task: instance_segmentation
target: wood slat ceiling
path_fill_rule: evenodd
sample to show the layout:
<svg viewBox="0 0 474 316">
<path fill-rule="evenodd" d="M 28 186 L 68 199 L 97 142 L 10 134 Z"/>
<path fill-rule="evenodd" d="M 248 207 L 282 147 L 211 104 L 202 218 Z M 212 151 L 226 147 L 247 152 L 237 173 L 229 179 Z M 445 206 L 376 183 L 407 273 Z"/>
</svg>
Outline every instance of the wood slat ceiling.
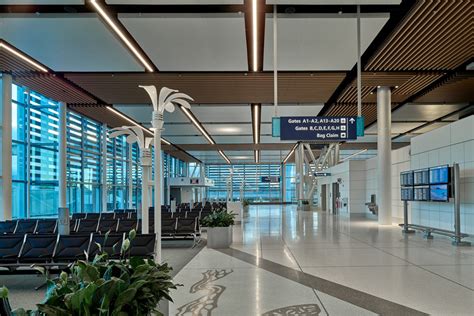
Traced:
<svg viewBox="0 0 474 316">
<path fill-rule="evenodd" d="M 68 105 L 69 108 L 74 111 L 84 115 L 96 121 L 104 123 L 108 126 L 113 128 L 122 126 L 126 126 L 131 125 L 129 121 L 119 116 L 114 114 L 107 109 L 105 105 L 94 105 L 90 106 L 82 105 Z"/>
<path fill-rule="evenodd" d="M 52 99 L 57 100 L 71 104 L 95 104 L 98 102 L 92 96 L 64 80 L 54 74 L 43 74 L 37 73 L 37 74 L 14 76 L 14 80 L 17 84 L 25 86 Z"/>
<path fill-rule="evenodd" d="M 366 65 L 365 70 L 373 71 L 420 70 L 452 70 L 459 66 L 474 55 L 474 1 L 470 0 L 416 0 L 417 3 L 398 28 L 392 32 L 385 43 Z"/>
<path fill-rule="evenodd" d="M 444 84 L 440 84 L 439 86 L 417 99 L 416 102 L 425 103 L 453 103 L 474 102 L 474 71 L 469 73 L 462 73 L 458 74 L 447 80 Z"/>
<path fill-rule="evenodd" d="M 273 73 L 150 73 L 90 74 L 73 73 L 64 75 L 70 80 L 110 104 L 141 104 L 149 102 L 148 96 L 137 85 L 152 85 L 172 87 L 190 95 L 195 99 L 196 103 L 211 104 L 262 103 L 273 103 Z M 320 72 L 316 73 L 279 73 L 279 102 L 284 103 L 321 103 L 326 102 L 343 78 L 345 74 L 341 72 Z"/>
<path fill-rule="evenodd" d="M 11 53 L 10 53 L 3 49 L 0 49 L 0 72 L 17 73 L 22 73 L 35 71 L 35 70 L 31 65 L 19 58 L 12 57 Z"/>
<path fill-rule="evenodd" d="M 328 111 L 327 116 L 357 116 L 357 103 L 350 104 L 336 104 Z M 377 120 L 377 107 L 376 103 L 362 103 L 362 114 L 365 118 L 365 124 L 366 126 L 371 124 Z M 392 108 L 396 107 L 399 104 L 392 102 Z"/>
<path fill-rule="evenodd" d="M 366 103 L 376 103 L 376 93 L 375 93 L 377 86 L 399 87 L 392 91 L 392 102 L 402 102 L 412 95 L 418 92 L 442 76 L 443 76 L 443 73 L 437 72 L 419 73 L 413 72 L 369 72 L 371 73 L 364 72 L 362 76 L 362 101 Z M 357 102 L 357 96 L 356 81 L 354 80 L 351 84 L 342 94 L 336 102 L 340 104 L 347 103 L 349 104 Z"/>
</svg>

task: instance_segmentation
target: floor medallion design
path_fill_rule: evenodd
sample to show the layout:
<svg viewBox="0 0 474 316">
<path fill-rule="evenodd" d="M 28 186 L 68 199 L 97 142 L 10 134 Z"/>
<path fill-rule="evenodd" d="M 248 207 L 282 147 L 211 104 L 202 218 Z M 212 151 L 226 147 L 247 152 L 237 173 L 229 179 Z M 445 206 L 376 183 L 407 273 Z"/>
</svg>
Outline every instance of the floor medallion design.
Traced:
<svg viewBox="0 0 474 316">
<path fill-rule="evenodd" d="M 204 295 L 199 298 L 188 303 L 178 308 L 176 316 L 192 315 L 195 316 L 210 316 L 213 310 L 217 308 L 218 299 L 226 289 L 225 286 L 214 284 L 214 282 L 228 275 L 234 271 L 232 269 L 228 270 L 224 269 L 220 270 L 208 270 L 201 275 L 203 275 L 201 280 L 191 286 L 190 293 L 202 292 Z"/>
</svg>

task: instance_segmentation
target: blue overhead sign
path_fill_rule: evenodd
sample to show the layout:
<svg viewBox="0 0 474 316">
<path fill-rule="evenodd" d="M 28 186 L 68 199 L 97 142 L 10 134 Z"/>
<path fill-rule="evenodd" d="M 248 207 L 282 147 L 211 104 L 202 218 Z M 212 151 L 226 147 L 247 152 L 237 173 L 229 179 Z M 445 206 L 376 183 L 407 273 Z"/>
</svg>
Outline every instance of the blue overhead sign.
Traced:
<svg viewBox="0 0 474 316">
<path fill-rule="evenodd" d="M 296 141 L 300 140 L 321 141 L 344 141 L 357 139 L 357 117 L 318 117 L 303 116 L 299 117 L 280 117 L 280 140 L 292 140 Z"/>
</svg>

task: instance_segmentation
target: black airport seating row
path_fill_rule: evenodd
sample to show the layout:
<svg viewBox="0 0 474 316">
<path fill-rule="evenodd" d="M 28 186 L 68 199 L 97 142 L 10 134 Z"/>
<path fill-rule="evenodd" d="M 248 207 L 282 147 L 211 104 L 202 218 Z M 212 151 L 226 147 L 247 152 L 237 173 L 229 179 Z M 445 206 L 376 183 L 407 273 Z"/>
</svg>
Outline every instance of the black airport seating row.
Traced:
<svg viewBox="0 0 474 316">
<path fill-rule="evenodd" d="M 104 212 L 102 213 L 76 213 L 72 214 L 72 218 L 73 220 L 80 219 L 103 219 L 107 220 L 118 219 L 136 219 L 137 217 L 137 213 L 135 212 Z"/>
<path fill-rule="evenodd" d="M 112 233 L 122 233 L 131 231 L 132 229 L 137 230 L 138 219 L 89 219 L 85 218 L 85 219 L 70 220 L 70 233 L 73 234 L 96 233 L 94 232 L 103 233 L 109 232 Z"/>
<path fill-rule="evenodd" d="M 70 233 L 89 233 L 96 232 L 103 233 L 110 232 L 114 233 L 116 232 L 121 233 L 128 232 L 137 227 L 137 219 L 113 219 L 109 220 L 105 219 L 89 219 L 86 218 L 82 219 L 70 220 Z M 12 234 L 21 235 L 26 233 L 33 234 L 54 234 L 58 233 L 58 224 L 56 219 L 22 219 L 18 220 L 0 222 L 0 235 L 8 235 Z"/>
<path fill-rule="evenodd" d="M 77 260 L 92 260 L 99 251 L 97 244 L 100 244 L 103 251 L 109 254 L 110 259 L 115 259 L 119 258 L 123 240 L 126 238 L 126 234 L 110 234 L 107 238 L 102 234 L 93 233 L 82 235 L 31 234 L 0 236 L 0 267 L 7 268 L 11 271 L 23 266 L 30 266 L 33 264 L 41 266 L 63 266 L 68 264 Z M 129 253 L 131 256 L 147 258 L 153 258 L 155 253 L 155 234 L 137 234 L 130 244 Z"/>
<path fill-rule="evenodd" d="M 23 234 L 27 233 L 46 234 L 53 234 L 57 232 L 57 219 L 22 219 L 20 220 L 16 220 L 6 221 L 0 222 L 0 235 L 9 234 Z"/>
<path fill-rule="evenodd" d="M 162 213 L 161 216 L 162 219 L 181 218 L 192 218 L 192 219 L 196 218 L 200 219 L 206 216 L 212 212 L 210 211 L 188 211 L 186 212 L 173 212 L 175 213 L 170 212 Z M 150 218 L 154 218 L 154 213 L 152 216 L 151 214 Z"/>
<path fill-rule="evenodd" d="M 185 239 L 189 237 L 193 238 L 196 243 L 201 235 L 201 231 L 198 218 L 162 218 L 161 223 L 161 234 L 163 239 L 172 238 L 172 239 L 181 238 Z M 149 223 L 150 231 L 154 231 L 154 223 L 151 218 Z M 138 227 L 138 231 L 141 232 L 141 227 Z"/>
<path fill-rule="evenodd" d="M 138 211 L 135 209 L 114 209 L 114 211 L 112 212 L 119 213 L 135 213 Z"/>
</svg>

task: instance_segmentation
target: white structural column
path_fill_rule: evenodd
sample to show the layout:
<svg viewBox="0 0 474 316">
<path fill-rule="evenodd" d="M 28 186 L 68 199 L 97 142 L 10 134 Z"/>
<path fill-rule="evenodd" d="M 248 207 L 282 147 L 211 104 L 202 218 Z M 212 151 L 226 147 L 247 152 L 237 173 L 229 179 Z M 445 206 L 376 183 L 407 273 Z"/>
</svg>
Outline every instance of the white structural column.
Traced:
<svg viewBox="0 0 474 316">
<path fill-rule="evenodd" d="M 298 162 L 298 166 L 299 170 L 298 172 L 299 180 L 298 184 L 299 188 L 299 194 L 298 198 L 301 202 L 304 198 L 304 146 L 301 142 L 298 146 L 298 155 L 299 157 Z"/>
<path fill-rule="evenodd" d="M 161 263 L 161 196 L 161 179 L 162 175 L 161 164 L 161 133 L 163 126 L 163 114 L 161 114 L 157 111 L 153 111 L 153 125 L 155 128 L 153 143 L 154 143 L 154 150 L 155 154 L 154 165 L 154 226 L 156 237 L 156 246 L 157 252 L 155 258 L 157 262 Z"/>
<path fill-rule="evenodd" d="M 149 207 L 150 203 L 149 198 L 149 178 L 151 166 L 151 154 L 150 149 L 143 148 L 141 153 L 142 173 L 142 191 L 141 208 L 142 206 L 141 215 L 142 231 L 145 235 L 149 233 Z"/>
<path fill-rule="evenodd" d="M 380 86 L 377 90 L 377 149 L 378 153 L 377 160 L 377 174 L 378 194 L 376 198 L 378 203 L 378 222 L 382 225 L 392 225 L 391 198 L 391 117 L 391 92 L 390 87 L 384 86 Z"/>
<path fill-rule="evenodd" d="M 128 158 L 127 171 L 128 194 L 128 208 L 131 209 L 133 208 L 133 183 L 132 170 L 133 166 L 132 159 L 133 155 L 132 154 L 133 144 L 129 144 Z"/>
<path fill-rule="evenodd" d="M 11 108 L 12 100 L 12 77 L 8 74 L 1 74 L 0 83 L 0 104 L 2 117 L 0 121 L 2 125 L 0 130 L 1 136 L 1 155 L 2 153 L 1 174 L 2 178 L 1 185 L 2 210 L 0 213 L 0 220 L 8 220 L 12 219 L 12 106 Z"/>
<path fill-rule="evenodd" d="M 102 155 L 101 170 L 101 184 L 102 182 L 101 191 L 101 197 L 102 203 L 101 212 L 106 212 L 107 210 L 107 126 L 105 123 L 102 125 L 101 148 Z"/>
<path fill-rule="evenodd" d="M 66 103 L 60 102 L 59 105 L 59 204 L 59 208 L 66 208 L 67 206 L 66 196 L 67 188 L 67 175 L 66 171 L 67 163 L 67 116 L 67 107 Z"/>
</svg>

